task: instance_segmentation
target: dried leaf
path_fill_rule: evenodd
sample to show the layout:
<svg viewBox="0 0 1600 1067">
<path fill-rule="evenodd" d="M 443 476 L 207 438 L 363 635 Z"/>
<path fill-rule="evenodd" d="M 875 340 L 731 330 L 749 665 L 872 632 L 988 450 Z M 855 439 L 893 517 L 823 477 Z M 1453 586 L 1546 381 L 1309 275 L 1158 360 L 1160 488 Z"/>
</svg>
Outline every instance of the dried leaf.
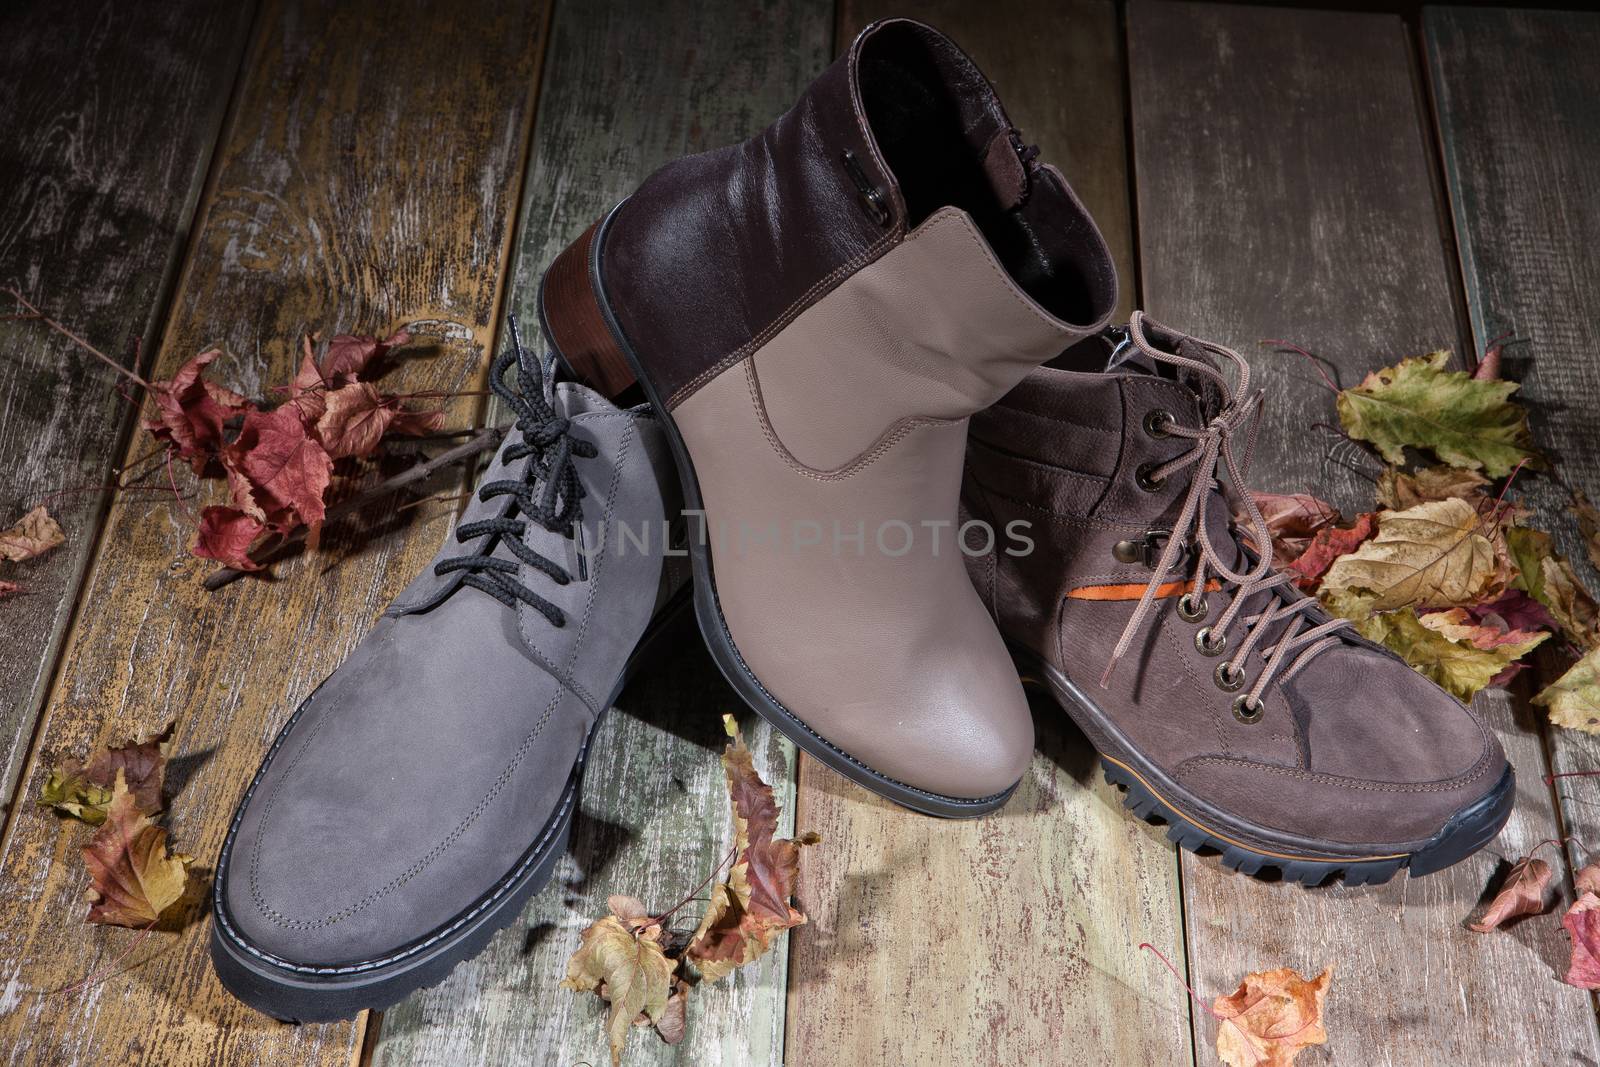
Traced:
<svg viewBox="0 0 1600 1067">
<path fill-rule="evenodd" d="M 1369 639 L 1381 643 L 1402 657 L 1409 665 L 1463 701 L 1470 701 L 1475 693 L 1487 686 L 1506 668 L 1548 637 L 1544 632 L 1519 641 L 1482 650 L 1466 640 L 1459 641 L 1423 624 L 1412 608 L 1374 615 L 1356 621 L 1357 631 Z M 1343 607 L 1336 602 L 1329 608 Z"/>
<path fill-rule="evenodd" d="M 44 505 L 32 509 L 10 529 L 0 533 L 0 558 L 16 562 L 24 561 L 38 556 L 63 543 L 65 539 L 64 533 L 59 525 L 48 513 Z"/>
<path fill-rule="evenodd" d="M 387 404 L 376 388 L 369 383 L 359 382 L 328 392 L 325 397 L 324 411 L 316 423 L 316 433 L 329 455 L 335 459 L 352 456 L 365 456 L 374 451 L 395 418 L 396 410 Z"/>
<path fill-rule="evenodd" d="M 1600 895 L 1600 864 L 1591 862 L 1578 870 L 1574 877 L 1575 888 L 1579 893 L 1590 892 Z"/>
<path fill-rule="evenodd" d="M 1452 606 L 1476 602 L 1497 592 L 1495 585 L 1509 578 L 1497 556 L 1496 545 L 1485 533 L 1483 521 L 1475 509 L 1458 497 L 1425 503 L 1404 511 L 1380 513 L 1378 534 L 1348 555 L 1334 561 L 1323 578 L 1322 588 L 1330 591 L 1363 590 L 1374 594 L 1373 610 L 1382 611 L 1411 606 Z"/>
<path fill-rule="evenodd" d="M 1390 464 L 1403 464 L 1407 446 L 1430 452 L 1447 464 L 1486 471 L 1492 477 L 1503 477 L 1524 460 L 1537 463 L 1525 409 L 1509 400 L 1519 387 L 1513 382 L 1475 380 L 1465 372 L 1448 369 L 1449 352 L 1436 351 L 1369 374 L 1358 386 L 1341 391 L 1335 403 L 1342 425 L 1352 437 L 1372 443 Z"/>
<path fill-rule="evenodd" d="M 89 922 L 140 928 L 157 922 L 164 911 L 184 897 L 191 858 L 181 854 L 169 854 L 165 844 L 167 833 L 138 809 L 121 770 L 117 771 L 106 819 L 82 852 L 91 880 Z"/>
<path fill-rule="evenodd" d="M 1331 982 L 1331 966 L 1309 983 L 1290 967 L 1248 974 L 1233 994 L 1216 998 L 1212 1009 L 1221 1021 L 1217 1039 L 1217 1054 L 1228 1067 L 1288 1067 L 1305 1047 L 1327 1043 L 1327 1034 L 1322 1022 L 1324 1001 Z"/>
<path fill-rule="evenodd" d="M 325 516 L 323 497 L 332 477 L 332 460 L 321 444 L 308 433 L 293 404 L 285 404 L 269 413 L 252 412 L 247 415 L 238 438 L 223 450 L 224 464 L 248 481 L 251 496 L 265 514 L 266 525 L 285 530 L 300 524 L 317 525 Z"/>
<path fill-rule="evenodd" d="M 1547 862 L 1530 856 L 1520 858 L 1512 865 L 1499 889 L 1480 920 L 1469 924 L 1469 929 L 1482 933 L 1494 930 L 1512 918 L 1541 913 L 1545 908 L 1545 892 L 1553 870 Z"/>
<path fill-rule="evenodd" d="M 595 991 L 611 1003 L 607 1029 L 614 1067 L 621 1064 L 621 1054 L 635 1017 L 643 1013 L 658 1025 L 665 1016 L 675 964 L 664 956 L 660 926 L 652 925 L 634 932 L 614 915 L 606 915 L 582 931 L 580 947 L 569 960 L 567 976 L 560 985 L 578 991 Z"/>
<path fill-rule="evenodd" d="M 1455 642 L 1468 644 L 1480 650 L 1491 650 L 1509 646 L 1519 647 L 1524 655 L 1549 637 L 1549 631 L 1531 631 L 1513 630 L 1507 624 L 1475 620 L 1471 612 L 1464 608 L 1454 608 L 1450 610 L 1431 612 L 1418 617 L 1422 625 L 1441 634 Z"/>
<path fill-rule="evenodd" d="M 1386 467 L 1379 477 L 1377 485 L 1377 499 L 1386 508 L 1392 510 L 1404 510 L 1422 503 L 1456 497 L 1462 498 L 1475 505 L 1485 496 L 1484 490 L 1491 482 L 1478 471 L 1445 465 L 1437 465 L 1409 473 L 1392 466 Z"/>
<path fill-rule="evenodd" d="M 1567 984 L 1584 989 L 1600 989 L 1600 896 L 1592 891 L 1584 891 L 1564 916 L 1562 925 L 1571 938 L 1572 952 L 1569 968 L 1563 979 Z"/>
<path fill-rule="evenodd" d="M 1377 516 L 1373 513 L 1361 513 L 1351 527 L 1327 527 L 1317 532 L 1304 552 L 1287 567 L 1298 576 L 1295 582 L 1305 589 L 1314 588 L 1331 565 L 1339 558 L 1353 552 L 1373 536 L 1377 528 Z"/>
<path fill-rule="evenodd" d="M 120 773 L 138 811 L 149 816 L 159 812 L 164 805 L 163 791 L 165 770 L 175 723 L 170 721 L 161 732 L 143 740 L 130 740 L 120 746 L 103 748 L 84 766 L 76 760 L 69 760 L 51 771 L 41 789 L 39 803 L 94 825 L 101 825 L 105 820 L 117 777 Z"/>
<path fill-rule="evenodd" d="M 0 599 L 13 595 L 19 592 L 21 588 L 17 583 L 0 579 Z"/>
<path fill-rule="evenodd" d="M 415 436 L 439 432 L 444 427 L 444 412 L 440 410 L 423 410 L 417 411 L 397 408 L 388 429 L 389 434 L 394 434 Z M 395 402 L 395 397 L 385 395 L 384 400 L 388 402 Z"/>
<path fill-rule="evenodd" d="M 1510 584 L 1513 588 L 1525 591 L 1542 603 L 1544 598 L 1542 570 L 1542 561 L 1555 553 L 1552 538 L 1542 531 L 1529 527 L 1516 526 L 1505 529 L 1504 534 L 1507 550 L 1515 571 Z"/>
<path fill-rule="evenodd" d="M 1465 609 L 1474 621 L 1506 630 L 1521 630 L 1531 632 L 1541 630 L 1555 632 L 1560 629 L 1559 623 L 1544 606 L 1521 590 L 1513 589 L 1503 594 L 1496 600 L 1472 606 Z"/>
<path fill-rule="evenodd" d="M 1582 491 L 1574 491 L 1571 510 L 1577 519 L 1581 536 L 1591 564 L 1600 571 L 1600 509 L 1596 509 Z"/>
<path fill-rule="evenodd" d="M 1538 599 L 1550 612 L 1566 635 L 1578 646 L 1588 649 L 1600 647 L 1600 608 L 1579 582 L 1570 562 L 1558 556 L 1548 556 L 1540 561 L 1540 577 Z"/>
<path fill-rule="evenodd" d="M 260 520 L 233 507 L 207 506 L 201 511 L 201 518 L 191 550 L 195 556 L 217 560 L 240 570 L 251 571 L 261 569 L 249 556 L 250 547 L 265 528 Z"/>
<path fill-rule="evenodd" d="M 1600 648 L 1588 652 L 1559 679 L 1547 687 L 1533 698 L 1533 703 L 1548 709 L 1549 720 L 1554 724 L 1592 734 L 1600 734 Z"/>
<path fill-rule="evenodd" d="M 203 380 L 204 369 L 222 354 L 219 349 L 213 349 L 199 354 L 184 364 L 171 379 L 151 381 L 149 395 L 155 406 L 154 414 L 145 416 L 141 423 L 157 440 L 173 446 L 179 456 L 189 460 L 197 473 L 202 470 L 208 458 L 224 445 L 223 423 L 228 419 L 254 410 L 254 406 L 242 396 Z"/>
<path fill-rule="evenodd" d="M 608 899 L 608 905 L 612 913 L 627 926 L 631 929 L 639 929 L 651 924 L 652 917 L 643 902 L 631 896 L 620 894 L 613 894 Z"/>
<path fill-rule="evenodd" d="M 662 1016 L 653 1023 L 664 1042 L 670 1045 L 678 1045 L 683 1039 L 686 1032 L 686 1003 L 690 985 L 684 980 L 680 978 L 675 981 Z"/>
<path fill-rule="evenodd" d="M 380 361 L 393 349 L 409 343 L 412 337 L 406 330 L 400 330 L 381 341 L 374 337 L 365 335 L 338 335 L 331 340 L 322 362 L 321 369 L 323 377 L 329 380 L 343 379 L 353 381 L 361 376 L 374 361 Z"/>
<path fill-rule="evenodd" d="M 1253 491 L 1251 495 L 1272 534 L 1275 564 L 1281 568 L 1286 567 L 1305 551 L 1311 539 L 1320 530 L 1337 524 L 1341 518 L 1337 510 L 1325 502 L 1309 494 L 1279 494 Z"/>
</svg>

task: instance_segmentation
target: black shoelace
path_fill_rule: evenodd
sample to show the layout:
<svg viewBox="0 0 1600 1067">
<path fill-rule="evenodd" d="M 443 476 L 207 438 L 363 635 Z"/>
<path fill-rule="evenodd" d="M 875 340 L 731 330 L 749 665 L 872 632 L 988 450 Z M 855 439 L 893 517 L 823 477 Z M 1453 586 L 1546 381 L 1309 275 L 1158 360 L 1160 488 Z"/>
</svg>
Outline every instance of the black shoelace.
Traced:
<svg viewBox="0 0 1600 1067">
<path fill-rule="evenodd" d="M 516 559 L 545 574 L 558 585 L 566 585 L 573 579 L 566 569 L 529 548 L 522 540 L 529 521 L 571 539 L 581 518 L 580 501 L 584 494 L 572 460 L 597 456 L 595 444 L 571 433 L 571 421 L 557 413 L 546 394 L 544 374 L 537 356 L 524 351 L 514 318 L 510 323 L 512 348 L 498 357 L 491 368 L 490 387 L 516 414 L 514 429 L 523 440 L 504 449 L 507 463 L 530 457 L 522 480 L 503 479 L 486 483 L 479 488 L 480 500 L 511 494 L 516 501 L 506 515 L 458 525 L 455 536 L 462 543 L 492 534 L 477 554 L 448 559 L 435 566 L 437 576 L 466 570 L 461 581 L 514 608 L 519 601 L 541 612 L 556 628 L 565 625 L 563 611 L 517 580 L 519 563 L 490 554 L 501 539 Z M 516 366 L 517 390 L 506 383 L 507 370 Z"/>
</svg>

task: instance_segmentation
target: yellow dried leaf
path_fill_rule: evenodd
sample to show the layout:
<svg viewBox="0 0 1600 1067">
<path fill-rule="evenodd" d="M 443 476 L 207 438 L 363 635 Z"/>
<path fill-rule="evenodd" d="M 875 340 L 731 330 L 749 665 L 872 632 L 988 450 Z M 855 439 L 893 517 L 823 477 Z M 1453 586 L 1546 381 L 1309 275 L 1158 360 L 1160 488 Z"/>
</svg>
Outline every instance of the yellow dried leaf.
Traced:
<svg viewBox="0 0 1600 1067">
<path fill-rule="evenodd" d="M 595 991 L 610 1003 L 607 1030 L 613 1067 L 620 1067 L 622 1052 L 634 1020 L 642 1013 L 658 1024 L 664 1019 L 676 965 L 665 957 L 661 940 L 661 928 L 655 924 L 633 932 L 614 915 L 606 915 L 582 931 L 580 947 L 569 960 L 567 976 L 560 985 L 576 991 Z"/>
<path fill-rule="evenodd" d="M 1441 501 L 1427 502 L 1403 511 L 1380 513 L 1378 533 L 1354 552 L 1335 561 L 1323 578 L 1322 588 L 1332 594 L 1348 591 L 1363 591 L 1373 595 L 1372 610 L 1382 611 L 1411 606 L 1471 604 L 1494 592 L 1496 583 L 1506 580 L 1482 518 L 1470 504 L 1456 497 Z"/>
<path fill-rule="evenodd" d="M 1560 678 L 1533 698 L 1533 703 L 1547 708 L 1550 721 L 1557 725 L 1593 734 L 1600 734 L 1600 649 L 1591 649 Z"/>
</svg>

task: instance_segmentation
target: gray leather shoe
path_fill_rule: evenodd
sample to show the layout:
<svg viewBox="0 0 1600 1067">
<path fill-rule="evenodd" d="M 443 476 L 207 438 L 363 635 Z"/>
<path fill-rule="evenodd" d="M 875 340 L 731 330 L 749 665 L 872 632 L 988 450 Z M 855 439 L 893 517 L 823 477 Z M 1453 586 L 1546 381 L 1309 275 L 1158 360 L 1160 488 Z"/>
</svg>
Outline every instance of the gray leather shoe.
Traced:
<svg viewBox="0 0 1600 1067">
<path fill-rule="evenodd" d="M 212 958 L 220 979 L 238 998 L 280 1019 L 328 1020 L 393 1003 L 480 950 L 545 883 L 566 845 L 589 742 L 643 646 L 685 605 L 687 568 L 669 547 L 668 520 L 680 517 L 679 492 L 662 428 L 646 407 L 622 411 L 588 388 L 564 382 L 548 390 L 536 359 L 517 346 L 494 364 L 491 384 L 519 416 L 454 533 L 432 564 L 406 588 L 349 658 L 304 701 L 278 736 L 238 808 L 216 866 Z M 521 392 L 503 383 L 515 363 Z"/>
</svg>

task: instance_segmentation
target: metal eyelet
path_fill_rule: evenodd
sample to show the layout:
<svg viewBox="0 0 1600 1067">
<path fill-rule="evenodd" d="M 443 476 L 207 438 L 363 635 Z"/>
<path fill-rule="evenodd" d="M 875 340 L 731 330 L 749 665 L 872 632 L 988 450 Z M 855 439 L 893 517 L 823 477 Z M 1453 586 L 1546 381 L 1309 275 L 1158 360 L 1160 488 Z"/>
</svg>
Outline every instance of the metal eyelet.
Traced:
<svg viewBox="0 0 1600 1067">
<path fill-rule="evenodd" d="M 1165 485 L 1165 478 L 1155 478 L 1152 473 L 1158 468 L 1159 464 L 1149 463 L 1140 466 L 1136 471 L 1135 478 L 1137 484 L 1142 491 L 1153 493 L 1158 491 Z"/>
<path fill-rule="evenodd" d="M 1233 701 L 1232 709 L 1234 717 L 1243 724 L 1253 724 L 1258 722 L 1262 719 L 1264 712 L 1264 707 L 1260 702 L 1251 707 L 1249 694 L 1242 694 Z"/>
<path fill-rule="evenodd" d="M 1207 616 L 1209 609 L 1207 600 L 1203 595 L 1196 600 L 1190 593 L 1184 593 L 1178 598 L 1177 612 L 1181 619 L 1190 623 L 1196 623 L 1201 621 Z"/>
<path fill-rule="evenodd" d="M 1195 647 L 1203 656 L 1212 657 L 1221 655 L 1227 648 L 1227 639 L 1225 634 L 1217 635 L 1215 644 L 1212 643 L 1212 628 L 1206 627 L 1197 631 L 1195 637 Z"/>
<path fill-rule="evenodd" d="M 1231 663 L 1224 662 L 1219 664 L 1214 672 L 1214 681 L 1218 688 L 1225 692 L 1236 692 L 1244 685 L 1245 673 L 1242 668 L 1236 670 L 1231 668 Z"/>
<path fill-rule="evenodd" d="M 1175 421 L 1170 413 L 1160 408 L 1147 413 L 1143 420 L 1143 428 L 1146 434 L 1154 438 L 1165 438 L 1170 436 L 1168 428 Z"/>
</svg>

